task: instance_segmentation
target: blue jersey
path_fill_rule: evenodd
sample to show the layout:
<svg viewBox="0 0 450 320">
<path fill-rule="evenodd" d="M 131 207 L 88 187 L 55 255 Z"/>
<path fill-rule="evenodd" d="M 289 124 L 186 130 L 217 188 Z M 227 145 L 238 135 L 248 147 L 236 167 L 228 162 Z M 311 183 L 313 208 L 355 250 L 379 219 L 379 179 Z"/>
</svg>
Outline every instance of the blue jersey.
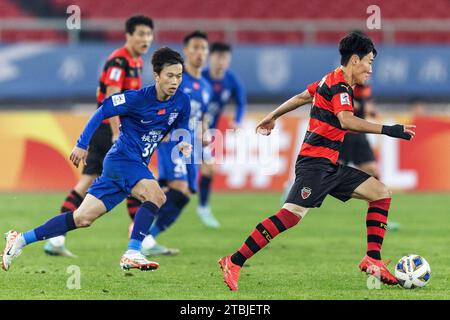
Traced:
<svg viewBox="0 0 450 320">
<path fill-rule="evenodd" d="M 120 94 L 116 94 L 104 100 L 102 105 L 94 114 L 89 121 L 77 142 L 77 146 L 83 149 L 87 149 L 89 141 L 97 127 L 99 126 L 102 120 L 115 116 L 120 116 L 121 123 L 120 128 L 120 136 L 108 153 L 107 158 L 116 158 L 139 161 L 148 165 L 151 156 L 154 151 L 162 139 L 173 129 L 188 129 L 190 113 L 190 101 L 188 96 L 179 90 L 168 101 L 160 101 L 157 99 L 155 86 L 150 86 L 139 90 L 130 90 Z"/>
<path fill-rule="evenodd" d="M 181 90 L 190 97 L 191 105 L 191 111 L 189 124 L 189 128 L 193 134 L 198 126 L 203 116 L 208 110 L 208 105 L 210 101 L 212 94 L 212 89 L 210 85 L 206 79 L 202 77 L 196 78 L 186 72 L 183 72 L 183 77 L 182 82 L 180 86 L 180 90 Z"/>
<path fill-rule="evenodd" d="M 203 77 L 208 80 L 212 87 L 213 93 L 211 101 L 208 107 L 208 116 L 210 120 L 210 128 L 216 128 L 221 115 L 224 109 L 224 106 L 233 99 L 236 105 L 235 121 L 238 125 L 241 121 L 245 112 L 246 106 L 246 96 L 244 87 L 239 79 L 232 71 L 228 70 L 225 73 L 222 79 L 218 80 L 211 77 L 209 68 L 203 71 Z"/>
</svg>

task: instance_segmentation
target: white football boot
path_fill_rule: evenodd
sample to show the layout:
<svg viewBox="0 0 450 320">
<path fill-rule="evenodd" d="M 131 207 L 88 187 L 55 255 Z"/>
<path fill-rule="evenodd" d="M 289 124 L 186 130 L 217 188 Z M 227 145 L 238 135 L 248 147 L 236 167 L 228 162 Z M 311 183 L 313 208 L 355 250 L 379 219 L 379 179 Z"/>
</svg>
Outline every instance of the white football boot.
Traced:
<svg viewBox="0 0 450 320">
<path fill-rule="evenodd" d="M 8 271 L 10 267 L 11 263 L 13 259 L 18 257 L 22 252 L 22 248 L 18 246 L 18 240 L 21 235 L 21 234 L 13 230 L 9 230 L 5 235 L 6 243 L 5 249 L 3 250 L 2 259 L 2 269 L 6 271 Z"/>
<path fill-rule="evenodd" d="M 159 266 L 160 265 L 156 262 L 147 260 L 144 255 L 140 252 L 136 251 L 138 252 L 132 253 L 125 253 L 122 257 L 120 261 L 120 266 L 123 270 L 138 269 L 142 271 L 156 270 Z"/>
</svg>

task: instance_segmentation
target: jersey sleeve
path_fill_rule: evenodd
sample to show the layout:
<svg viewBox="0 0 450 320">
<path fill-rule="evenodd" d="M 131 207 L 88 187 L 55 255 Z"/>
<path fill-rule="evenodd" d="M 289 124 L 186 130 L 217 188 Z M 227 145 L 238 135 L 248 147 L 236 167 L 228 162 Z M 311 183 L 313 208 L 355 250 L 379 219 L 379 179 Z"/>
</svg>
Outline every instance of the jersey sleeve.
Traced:
<svg viewBox="0 0 450 320">
<path fill-rule="evenodd" d="M 123 116 L 131 113 L 135 110 L 140 107 L 141 91 L 139 90 L 128 90 L 123 93 L 119 93 L 111 95 L 111 96 L 104 100 L 102 105 L 106 119 L 118 115 Z"/>
<path fill-rule="evenodd" d="M 242 83 L 238 77 L 233 75 L 232 79 L 234 84 L 233 87 L 233 95 L 235 99 L 236 105 L 235 123 L 240 124 L 245 113 L 246 109 L 247 100 L 246 99 L 246 94 L 245 89 Z"/>
<path fill-rule="evenodd" d="M 113 86 L 117 87 L 122 88 L 126 74 L 126 70 L 128 65 L 126 58 L 122 57 L 116 57 L 111 59 L 107 62 L 105 67 L 106 71 L 104 82 L 105 86 Z"/>
<path fill-rule="evenodd" d="M 353 102 L 352 91 L 351 87 L 347 84 L 339 83 L 334 85 L 330 87 L 332 97 L 331 102 L 333 107 L 333 111 L 335 115 L 342 111 L 349 111 L 353 112 Z"/>
<path fill-rule="evenodd" d="M 311 97 L 314 97 L 315 94 L 317 89 L 318 83 L 319 85 L 320 80 L 315 82 L 314 82 L 308 85 L 307 88 L 308 91 Z"/>
<path fill-rule="evenodd" d="M 77 147 L 87 150 L 88 145 L 90 140 L 92 136 L 103 120 L 119 115 L 121 116 L 129 114 L 134 109 L 138 106 L 139 98 L 139 91 L 130 90 L 120 94 L 115 94 L 104 100 L 102 106 L 100 106 L 92 116 L 85 127 L 78 140 L 77 141 Z"/>
</svg>

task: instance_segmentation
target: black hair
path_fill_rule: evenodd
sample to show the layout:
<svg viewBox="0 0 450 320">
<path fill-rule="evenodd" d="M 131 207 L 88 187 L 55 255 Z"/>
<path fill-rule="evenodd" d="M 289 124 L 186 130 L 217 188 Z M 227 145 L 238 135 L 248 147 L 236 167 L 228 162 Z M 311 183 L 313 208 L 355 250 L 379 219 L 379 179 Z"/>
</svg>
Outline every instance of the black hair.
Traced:
<svg viewBox="0 0 450 320">
<path fill-rule="evenodd" d="M 219 52 L 219 53 L 226 52 L 231 52 L 231 45 L 226 43 L 220 42 L 215 42 L 211 45 L 210 49 L 210 53 Z"/>
<path fill-rule="evenodd" d="M 371 52 L 372 52 L 376 58 L 377 52 L 371 39 L 362 32 L 360 31 L 353 31 L 348 34 L 340 41 L 339 46 L 339 51 L 341 55 L 341 65 L 345 66 L 349 62 L 351 55 L 355 54 L 361 59 L 365 56 Z"/>
<path fill-rule="evenodd" d="M 155 51 L 152 56 L 151 62 L 153 66 L 153 71 L 159 75 L 163 68 L 166 66 L 177 64 L 181 64 L 183 67 L 184 61 L 182 57 L 178 52 L 167 47 L 163 47 Z"/>
<path fill-rule="evenodd" d="M 200 38 L 205 40 L 208 41 L 208 38 L 206 33 L 202 31 L 198 30 L 197 30 L 188 34 L 184 37 L 183 42 L 184 46 L 186 47 L 191 39 L 196 38 Z"/>
<path fill-rule="evenodd" d="M 152 19 L 146 16 L 140 15 L 130 16 L 126 21 L 125 26 L 126 33 L 131 34 L 133 34 L 137 25 L 144 25 L 149 27 L 153 30 L 154 29 L 154 25 Z"/>
</svg>

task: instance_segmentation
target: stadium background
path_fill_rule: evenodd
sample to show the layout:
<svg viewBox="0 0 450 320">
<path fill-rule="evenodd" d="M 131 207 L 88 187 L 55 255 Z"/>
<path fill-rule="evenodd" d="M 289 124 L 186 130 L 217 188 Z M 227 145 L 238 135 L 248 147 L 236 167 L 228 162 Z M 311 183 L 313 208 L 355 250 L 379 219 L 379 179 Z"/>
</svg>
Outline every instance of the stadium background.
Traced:
<svg viewBox="0 0 450 320">
<path fill-rule="evenodd" d="M 123 24 L 126 17 L 135 13 L 147 14 L 155 20 L 155 41 L 145 59 L 144 85 L 152 83 L 149 60 L 152 51 L 164 44 L 181 50 L 180 43 L 185 33 L 198 28 L 207 31 L 211 41 L 222 40 L 231 42 L 235 48 L 232 69 L 239 74 L 248 92 L 249 109 L 244 126 L 249 128 L 267 111 L 294 94 L 338 65 L 337 42 L 350 29 L 366 30 L 375 41 L 380 53 L 376 60 L 372 81 L 374 97 L 380 111 L 378 121 L 404 121 L 418 124 L 418 135 L 413 144 L 382 137 L 370 137 L 378 156 L 382 180 L 395 189 L 430 191 L 450 191 L 450 103 L 450 3 L 445 0 L 435 1 L 432 7 L 425 1 L 414 2 L 398 0 L 388 2 L 343 0 L 334 2 L 324 1 L 247 1 L 243 10 L 243 1 L 231 0 L 224 7 L 221 1 L 211 0 L 207 1 L 185 0 L 173 3 L 168 10 L 165 1 L 97 1 L 77 0 L 82 28 L 69 30 L 66 22 L 75 11 L 68 10 L 73 0 L 42 0 L 36 1 L 0 0 L 0 122 L 2 130 L 0 146 L 6 153 L 0 167 L 0 191 L 67 190 L 77 179 L 79 171 L 72 168 L 66 158 L 82 126 L 95 107 L 95 92 L 101 68 L 109 52 L 123 43 Z M 308 112 L 303 110 L 292 114 L 281 122 L 280 160 L 270 163 L 276 175 L 260 178 L 257 166 L 247 163 L 234 165 L 226 161 L 219 169 L 220 178 L 215 180 L 214 188 L 222 190 L 281 190 L 291 171 L 304 130 Z M 370 5 L 379 5 L 382 29 L 367 30 L 367 24 L 373 12 L 367 12 Z M 258 151 L 250 145 L 246 151 L 250 155 Z M 226 119 L 221 125 L 226 128 Z"/>
<path fill-rule="evenodd" d="M 293 164 L 305 130 L 309 108 L 293 112 L 279 122 L 279 154 L 269 156 L 268 168 L 276 171 L 275 175 L 260 175 L 261 167 L 249 162 L 237 166 L 227 162 L 219 168 L 212 205 L 223 227 L 218 231 L 206 229 L 195 216 L 196 198 L 172 229 L 161 236 L 161 243 L 180 248 L 182 253 L 177 257 L 157 257 L 162 267 L 153 274 L 119 272 L 117 260 L 126 244 L 129 220 L 123 204 L 91 228 L 71 233 L 68 245 L 80 258 L 76 260 L 45 257 L 41 245 L 33 246 L 15 262 L 14 268 L 0 276 L 0 298 L 5 299 L 344 299 L 448 299 L 450 261 L 448 256 L 450 169 L 450 6 L 449 0 L 424 1 L 394 0 L 390 1 L 262 0 L 181 0 L 168 4 L 165 0 L 140 1 L 136 0 L 0 0 L 0 216 L 0 230 L 28 230 L 56 213 L 66 193 L 76 182 L 80 171 L 70 164 L 68 156 L 84 124 L 95 108 L 95 93 L 101 67 L 108 54 L 123 43 L 123 26 L 125 18 L 138 12 L 154 17 L 156 37 L 149 53 L 145 56 L 144 84 L 151 84 L 149 57 L 156 48 L 166 45 L 179 49 L 184 34 L 197 28 L 207 31 L 211 40 L 231 41 L 234 48 L 232 68 L 241 77 L 248 92 L 249 107 L 243 127 L 252 129 L 264 114 L 338 65 L 337 41 L 349 30 L 360 29 L 372 35 L 379 52 L 372 79 L 374 97 L 380 112 L 376 121 L 417 124 L 417 135 L 411 143 L 382 136 L 370 136 L 379 162 L 382 180 L 396 191 L 390 216 L 401 225 L 400 231 L 389 232 L 383 248 L 383 257 L 395 259 L 412 252 L 425 256 L 432 267 L 431 284 L 424 290 L 404 290 L 395 287 L 368 291 L 365 275 L 358 275 L 356 265 L 365 249 L 365 205 L 361 200 L 342 204 L 330 197 L 295 230 L 271 243 L 268 249 L 253 258 L 237 294 L 226 291 L 215 263 L 220 256 L 239 246 L 256 224 L 279 208 L 281 191 L 293 173 Z M 67 266 L 74 264 L 82 269 L 82 290 L 67 290 Z M 74 3 L 81 9 L 81 30 L 68 30 L 66 23 L 71 14 L 65 10 Z M 377 4 L 381 11 L 381 30 L 367 30 L 368 8 Z M 232 154 L 237 140 L 231 134 L 227 139 L 225 154 Z M 254 144 L 240 144 L 250 156 L 258 152 Z M 219 126 L 227 128 L 226 117 Z"/>
</svg>

